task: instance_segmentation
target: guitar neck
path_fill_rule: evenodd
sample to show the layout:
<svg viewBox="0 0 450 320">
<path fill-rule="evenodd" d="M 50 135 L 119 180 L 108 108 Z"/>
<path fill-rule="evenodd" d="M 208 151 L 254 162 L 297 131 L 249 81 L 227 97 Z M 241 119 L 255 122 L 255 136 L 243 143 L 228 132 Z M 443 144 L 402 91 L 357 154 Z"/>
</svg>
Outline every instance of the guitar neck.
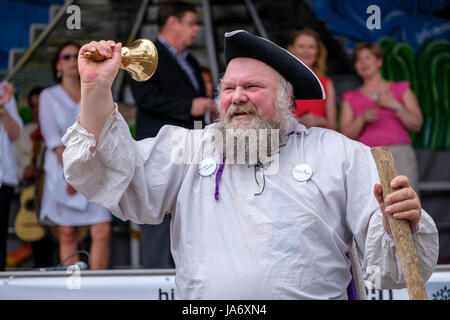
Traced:
<svg viewBox="0 0 450 320">
<path fill-rule="evenodd" d="M 36 137 L 33 141 L 33 146 L 31 163 L 32 163 L 35 167 L 37 163 L 37 159 L 40 153 L 42 140 L 41 139 L 40 137 Z"/>
</svg>

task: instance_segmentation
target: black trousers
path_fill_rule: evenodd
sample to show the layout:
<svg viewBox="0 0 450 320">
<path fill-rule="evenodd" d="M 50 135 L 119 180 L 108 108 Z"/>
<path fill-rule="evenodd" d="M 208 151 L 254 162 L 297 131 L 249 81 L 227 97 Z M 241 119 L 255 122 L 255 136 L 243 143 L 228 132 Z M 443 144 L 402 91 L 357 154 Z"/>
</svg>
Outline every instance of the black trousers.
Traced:
<svg viewBox="0 0 450 320">
<path fill-rule="evenodd" d="M 14 188 L 3 184 L 0 188 L 0 271 L 4 271 L 6 265 L 7 247 L 8 227 L 10 211 L 12 200 L 14 196 Z"/>
<path fill-rule="evenodd" d="M 46 235 L 42 239 L 31 243 L 32 248 L 33 266 L 35 268 L 49 267 L 57 264 L 58 258 L 57 254 L 58 252 L 58 245 Z"/>
<path fill-rule="evenodd" d="M 170 214 L 166 214 L 162 223 L 158 225 L 141 225 L 141 236 L 143 268 L 158 269 L 169 269 L 176 268 L 170 250 L 170 222 L 171 216 Z"/>
</svg>

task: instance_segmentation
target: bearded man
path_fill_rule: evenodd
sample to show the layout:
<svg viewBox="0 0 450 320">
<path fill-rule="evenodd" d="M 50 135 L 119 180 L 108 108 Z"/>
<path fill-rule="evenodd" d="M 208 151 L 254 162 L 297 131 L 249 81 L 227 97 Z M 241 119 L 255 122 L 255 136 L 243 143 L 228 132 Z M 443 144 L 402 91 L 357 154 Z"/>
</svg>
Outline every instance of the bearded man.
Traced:
<svg viewBox="0 0 450 320">
<path fill-rule="evenodd" d="M 225 34 L 225 60 L 227 64 L 218 99 L 221 118 L 219 122 L 200 130 L 189 130 L 172 126 L 164 126 L 156 137 L 136 142 L 131 137 L 127 126 L 113 102 L 110 88 L 119 66 L 121 45 L 110 41 L 91 42 L 80 49 L 79 62 L 82 87 L 82 109 L 77 121 L 64 136 L 64 167 L 67 181 L 90 200 L 106 207 L 118 217 L 138 223 L 160 223 L 166 212 L 171 212 L 171 248 L 176 266 L 176 281 L 179 297 L 188 299 L 348 299 L 346 289 L 351 279 L 348 254 L 354 237 L 364 267 L 378 267 L 377 284 L 379 288 L 396 288 L 405 286 L 386 215 L 409 220 L 425 280 L 429 278 L 436 264 L 438 252 L 437 230 L 432 219 L 421 207 L 419 199 L 405 176 L 398 176 L 391 183 L 400 188 L 385 200 L 391 205 L 384 207 L 376 166 L 368 148 L 334 131 L 318 128 L 308 129 L 289 116 L 294 94 L 296 99 L 324 99 L 323 89 L 315 76 L 301 61 L 270 41 L 239 30 Z M 108 58 L 103 63 L 94 63 L 84 57 L 84 52 L 96 50 Z M 242 164 L 233 152 L 241 148 L 234 143 L 243 137 L 245 146 Z M 181 157 L 190 161 L 175 161 Z"/>
</svg>

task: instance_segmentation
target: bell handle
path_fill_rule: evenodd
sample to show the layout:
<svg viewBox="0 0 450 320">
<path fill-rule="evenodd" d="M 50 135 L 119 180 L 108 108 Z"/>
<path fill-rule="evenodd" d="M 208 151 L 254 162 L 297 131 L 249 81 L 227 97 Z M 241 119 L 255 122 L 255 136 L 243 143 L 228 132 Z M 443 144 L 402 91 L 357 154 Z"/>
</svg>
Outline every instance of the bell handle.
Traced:
<svg viewBox="0 0 450 320">
<path fill-rule="evenodd" d="M 99 54 L 97 50 L 93 52 L 91 52 L 89 51 L 84 53 L 84 56 L 91 60 L 99 62 L 106 60 L 107 58 Z M 121 55 L 123 61 L 125 55 L 129 52 L 129 48 L 127 47 L 122 47 L 121 50 Z"/>
<path fill-rule="evenodd" d="M 158 57 L 156 48 L 150 40 L 146 39 L 137 39 L 130 46 L 121 48 L 121 54 L 120 69 L 126 70 L 134 80 L 141 82 L 149 79 L 154 73 L 156 69 L 158 61 Z M 98 62 L 104 61 L 109 58 L 102 56 L 97 50 L 93 52 L 89 51 L 84 53 L 84 56 L 93 61 Z M 133 54 L 134 50 L 138 49 L 138 53 L 142 48 L 146 48 L 140 56 Z"/>
<path fill-rule="evenodd" d="M 101 62 L 107 59 L 107 58 L 99 54 L 98 51 L 94 51 L 96 52 L 85 52 L 84 54 L 87 58 L 96 62 Z M 129 48 L 125 47 L 122 47 L 121 50 L 121 57 L 120 68 L 122 69 L 126 69 L 126 68 L 129 64 L 129 62 L 127 58 L 126 59 L 125 54 L 129 52 Z"/>
<path fill-rule="evenodd" d="M 98 51 L 92 52 L 89 51 L 84 53 L 84 56 L 91 60 L 98 62 L 100 62 L 106 60 L 106 57 L 103 56 L 98 53 Z"/>
</svg>

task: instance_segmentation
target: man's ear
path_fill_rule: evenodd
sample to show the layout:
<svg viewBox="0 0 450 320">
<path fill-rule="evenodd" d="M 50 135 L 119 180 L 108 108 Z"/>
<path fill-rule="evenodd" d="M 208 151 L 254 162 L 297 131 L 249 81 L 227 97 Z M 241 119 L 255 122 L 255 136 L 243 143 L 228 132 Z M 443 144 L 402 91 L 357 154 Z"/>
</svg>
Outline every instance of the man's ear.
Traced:
<svg viewBox="0 0 450 320">
<path fill-rule="evenodd" d="M 171 26 L 175 25 L 175 24 L 180 22 L 178 18 L 175 16 L 171 16 L 167 19 L 166 24 L 167 26 Z"/>
</svg>

